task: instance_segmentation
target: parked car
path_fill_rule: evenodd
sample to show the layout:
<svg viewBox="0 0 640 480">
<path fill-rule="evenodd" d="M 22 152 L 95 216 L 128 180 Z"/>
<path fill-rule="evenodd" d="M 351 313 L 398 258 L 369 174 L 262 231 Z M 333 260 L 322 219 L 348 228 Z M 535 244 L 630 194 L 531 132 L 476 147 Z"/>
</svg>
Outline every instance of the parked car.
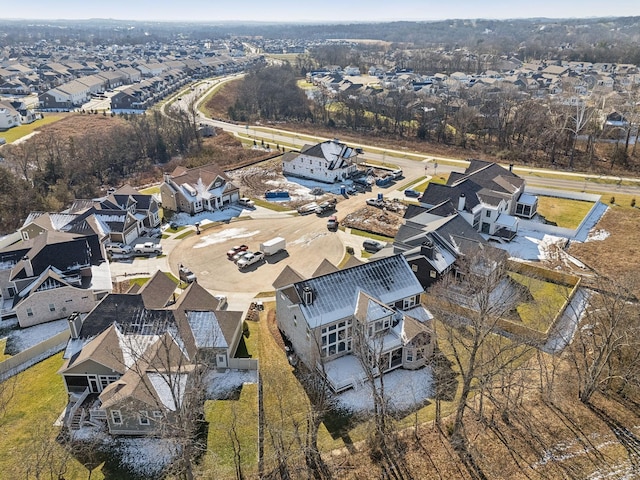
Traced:
<svg viewBox="0 0 640 480">
<path fill-rule="evenodd" d="M 338 228 L 339 222 L 336 216 L 335 215 L 331 216 L 327 219 L 327 229 L 331 231 L 336 231 Z"/>
<path fill-rule="evenodd" d="M 413 189 L 405 189 L 404 192 L 405 196 L 410 197 L 420 197 L 421 193 L 421 192 L 418 191 Z"/>
<path fill-rule="evenodd" d="M 234 258 L 235 254 L 242 253 L 248 250 L 248 246 L 243 244 L 244 245 L 240 245 L 232 247 L 227 253 L 227 257 L 230 259 Z"/>
<path fill-rule="evenodd" d="M 402 177 L 403 177 L 403 172 L 401 169 L 397 169 L 392 171 L 392 175 L 394 179 L 398 179 Z"/>
<path fill-rule="evenodd" d="M 244 206 L 248 208 L 254 208 L 255 206 L 255 202 L 252 200 L 246 197 L 243 197 L 238 200 L 238 204 L 242 206 Z"/>
<path fill-rule="evenodd" d="M 237 262 L 238 268 L 242 269 L 259 262 L 264 259 L 264 252 L 259 251 L 246 255 Z"/>
<path fill-rule="evenodd" d="M 181 281 L 188 283 L 192 283 L 197 281 L 197 278 L 195 274 L 188 268 L 182 265 L 181 264 L 179 271 L 179 277 Z"/>
<path fill-rule="evenodd" d="M 370 199 L 366 199 L 366 204 L 370 206 L 373 206 L 378 208 L 382 208 L 383 205 L 384 207 L 384 201 L 378 198 L 368 198 Z"/>
<path fill-rule="evenodd" d="M 127 255 L 131 254 L 133 250 L 131 246 L 121 243 L 116 242 L 112 243 L 107 243 L 105 246 L 106 251 L 112 254 Z"/>
<path fill-rule="evenodd" d="M 218 307 L 217 305 L 217 310 L 224 310 L 227 306 L 227 297 L 224 295 L 215 295 L 215 297 L 219 302 Z"/>
<path fill-rule="evenodd" d="M 365 240 L 363 243 L 363 249 L 367 252 L 371 253 L 375 253 L 382 249 L 383 248 L 383 244 L 379 242 L 372 240 Z"/>
<path fill-rule="evenodd" d="M 246 250 L 248 251 L 240 251 L 237 253 L 232 257 L 233 261 L 237 263 L 239 261 L 246 256 L 249 255 L 253 254 L 253 252 Z"/>
</svg>

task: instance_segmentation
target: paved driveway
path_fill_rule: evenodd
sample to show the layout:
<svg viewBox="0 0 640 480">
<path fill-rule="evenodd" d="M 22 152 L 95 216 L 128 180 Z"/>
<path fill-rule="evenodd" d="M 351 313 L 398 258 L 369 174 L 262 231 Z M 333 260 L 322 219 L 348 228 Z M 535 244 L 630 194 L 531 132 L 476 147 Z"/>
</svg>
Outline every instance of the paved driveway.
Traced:
<svg viewBox="0 0 640 480">
<path fill-rule="evenodd" d="M 199 284 L 214 292 L 253 293 L 272 290 L 272 283 L 287 264 L 305 276 L 311 275 L 324 258 L 335 264 L 339 263 L 344 254 L 344 246 L 337 233 L 327 231 L 325 218 L 312 215 L 301 217 L 280 214 L 269 218 L 240 220 L 204 230 L 200 235 L 194 235 L 183 240 L 169 253 L 168 262 L 170 270 L 175 273 L 180 263 L 186 265 L 197 275 Z M 235 245 L 247 244 L 252 252 L 258 250 L 260 243 L 277 236 L 285 237 L 288 249 L 244 270 L 239 270 L 233 261 L 227 259 L 226 252 Z"/>
</svg>

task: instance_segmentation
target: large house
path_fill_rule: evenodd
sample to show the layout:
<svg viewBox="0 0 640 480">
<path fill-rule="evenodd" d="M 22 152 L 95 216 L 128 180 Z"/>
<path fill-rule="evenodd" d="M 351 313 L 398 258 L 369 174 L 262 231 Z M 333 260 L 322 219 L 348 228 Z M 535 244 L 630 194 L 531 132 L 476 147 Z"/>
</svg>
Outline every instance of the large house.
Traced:
<svg viewBox="0 0 640 480">
<path fill-rule="evenodd" d="M 180 409 L 188 407 L 187 396 L 192 395 L 199 374 L 206 368 L 225 369 L 234 355 L 242 336 L 242 312 L 218 311 L 219 301 L 196 283 L 192 283 L 178 298 L 164 286 L 161 272 L 148 283 L 160 283 L 160 287 L 150 286 L 136 293 L 114 294 L 108 295 L 87 315 L 73 315 L 68 319 L 71 336 L 64 354 L 64 364 L 60 370 L 69 399 L 65 422 L 72 429 L 78 428 L 85 422 L 106 424 L 109 432 L 115 435 L 156 435 L 179 415 Z"/>
<path fill-rule="evenodd" d="M 500 241 L 510 241 L 516 236 L 518 228 L 518 217 L 530 219 L 537 213 L 537 197 L 525 193 L 525 181 L 512 172 L 495 163 L 472 159 L 469 166 L 464 173 L 452 173 L 445 185 L 430 183 L 420 199 L 422 205 L 429 208 L 448 203 L 450 213 L 458 213 L 479 232 Z"/>
<path fill-rule="evenodd" d="M 446 204 L 428 209 L 415 205 L 410 205 L 407 209 L 404 216 L 405 222 L 399 229 L 391 249 L 384 249 L 378 256 L 385 256 L 401 253 L 406 259 L 416 277 L 422 286 L 426 290 L 444 276 L 455 270 L 457 260 L 462 256 L 484 249 L 494 249 L 461 215 L 456 212 L 451 213 Z"/>
<path fill-rule="evenodd" d="M 67 317 L 73 311 L 88 312 L 112 289 L 108 264 L 103 255 L 98 236 L 92 232 L 85 234 L 45 230 L 35 237 L 19 241 L 0 249 L 0 312 L 2 317 L 16 316 L 21 327 L 26 327 Z"/>
<path fill-rule="evenodd" d="M 332 389 L 337 392 L 361 385 L 370 375 L 364 367 L 371 368 L 375 376 L 398 368 L 415 369 L 424 366 L 433 353 L 435 340 L 431 314 L 420 303 L 422 288 L 403 255 L 396 255 L 281 286 L 276 291 L 276 315 L 278 326 L 300 360 L 311 370 L 316 370 L 325 376 Z M 277 278 L 281 285 L 284 275 Z M 288 277 L 296 280 L 297 274 Z"/>
<path fill-rule="evenodd" d="M 111 290 L 111 278 L 104 245 L 107 241 L 131 243 L 143 233 L 160 225 L 159 206 L 153 196 L 141 194 L 130 186 L 124 186 L 110 195 L 98 199 L 76 200 L 69 209 L 58 213 L 32 212 L 15 234 L 7 237 L 0 249 L 0 318 L 17 316 L 20 325 L 24 327 L 64 318 L 74 311 L 85 313 L 91 310 L 99 300 Z"/>
<path fill-rule="evenodd" d="M 230 182 L 229 178 L 216 165 L 210 164 L 199 168 L 187 169 L 179 166 L 170 174 L 165 174 L 163 182 L 160 187 L 162 204 L 164 208 L 178 212 L 185 212 L 193 214 L 205 211 L 217 210 L 226 205 L 238 201 L 240 197 L 239 188 Z"/>
<path fill-rule="evenodd" d="M 335 139 L 314 145 L 305 145 L 299 153 L 293 152 L 286 152 L 283 157 L 283 174 L 316 180 L 327 183 L 333 183 L 340 182 L 357 172 L 357 156 L 361 151 L 348 146 Z"/>
</svg>

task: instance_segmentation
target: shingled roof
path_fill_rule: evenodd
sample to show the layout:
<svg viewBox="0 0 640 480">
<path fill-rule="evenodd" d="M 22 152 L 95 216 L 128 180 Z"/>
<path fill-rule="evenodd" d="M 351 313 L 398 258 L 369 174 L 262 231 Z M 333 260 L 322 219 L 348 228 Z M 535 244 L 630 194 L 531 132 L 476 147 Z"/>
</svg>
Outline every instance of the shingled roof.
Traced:
<svg viewBox="0 0 640 480">
<path fill-rule="evenodd" d="M 384 304 L 392 304 L 398 300 L 422 293 L 423 289 L 413 273 L 405 258 L 401 254 L 368 262 L 358 266 L 298 282 L 282 291 L 293 303 L 298 303 L 305 316 L 310 327 L 314 328 L 333 321 L 339 318 L 344 318 L 354 313 L 359 292 L 364 292 Z M 312 301 L 304 303 L 304 291 L 311 292 Z"/>
</svg>

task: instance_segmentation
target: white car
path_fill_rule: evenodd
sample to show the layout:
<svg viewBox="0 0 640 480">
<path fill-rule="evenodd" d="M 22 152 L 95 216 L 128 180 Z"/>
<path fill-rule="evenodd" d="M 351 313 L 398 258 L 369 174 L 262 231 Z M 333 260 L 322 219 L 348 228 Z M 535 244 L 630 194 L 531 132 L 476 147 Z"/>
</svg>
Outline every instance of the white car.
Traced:
<svg viewBox="0 0 640 480">
<path fill-rule="evenodd" d="M 131 246 L 121 243 L 107 243 L 105 246 L 106 251 L 112 254 L 127 255 L 131 254 L 133 250 Z"/>
</svg>

